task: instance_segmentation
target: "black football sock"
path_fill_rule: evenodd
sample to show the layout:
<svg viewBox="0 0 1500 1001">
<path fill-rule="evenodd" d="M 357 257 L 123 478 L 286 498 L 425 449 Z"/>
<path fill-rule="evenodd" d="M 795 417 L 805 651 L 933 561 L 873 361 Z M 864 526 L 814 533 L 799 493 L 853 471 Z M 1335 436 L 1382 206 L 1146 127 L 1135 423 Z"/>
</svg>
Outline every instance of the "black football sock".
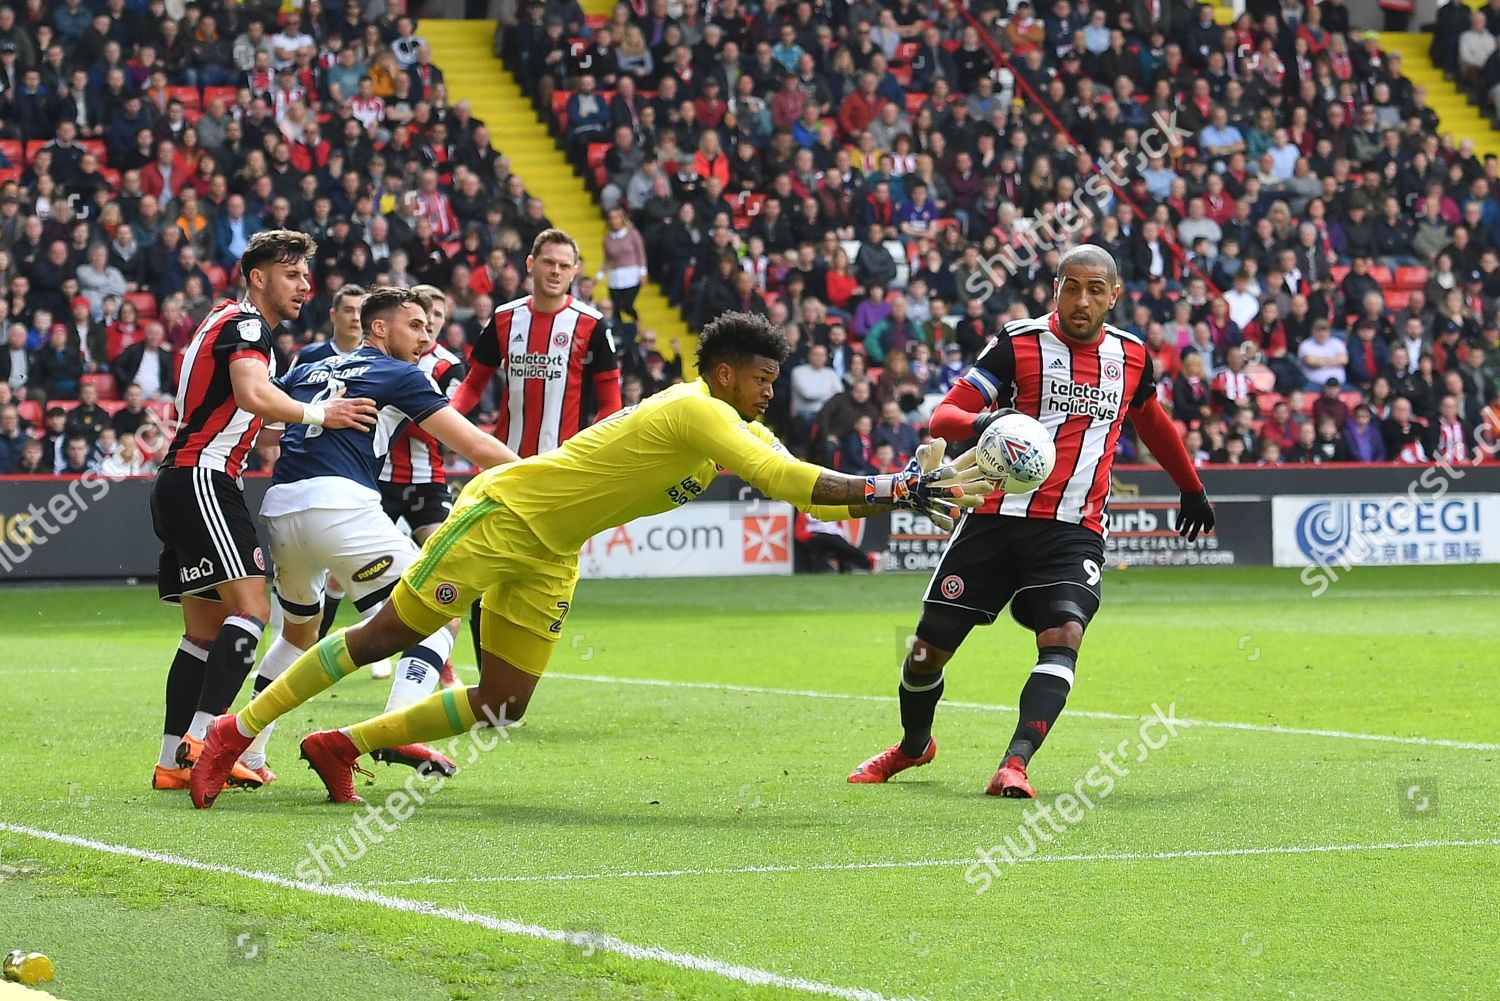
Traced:
<svg viewBox="0 0 1500 1001">
<path fill-rule="evenodd" d="M 1019 756 L 1024 763 L 1029 761 L 1046 738 L 1063 709 L 1072 684 L 1078 652 L 1065 647 L 1054 646 L 1040 648 L 1037 663 L 1023 688 L 1019 703 L 1020 717 L 1005 757 Z"/>
<path fill-rule="evenodd" d="M 211 642 L 183 635 L 170 666 L 166 682 L 162 756 L 159 762 L 163 767 L 176 767 L 175 750 L 190 726 L 202 687 L 205 663 Z"/>
<path fill-rule="evenodd" d="M 216 717 L 226 713 L 254 665 L 256 652 L 264 627 L 263 623 L 250 615 L 234 614 L 226 618 L 210 651 L 205 668 L 204 680 L 197 707 L 198 713 Z"/>
<path fill-rule="evenodd" d="M 936 674 L 912 672 L 909 656 L 903 663 L 901 680 L 898 690 L 903 737 L 900 744 L 902 752 L 909 757 L 918 757 L 924 752 L 931 738 L 931 730 L 936 707 L 942 695 L 944 686 L 944 673 L 940 669 Z"/>
<path fill-rule="evenodd" d="M 342 600 L 344 596 L 342 592 L 335 594 L 331 592 L 325 592 L 322 609 L 322 615 L 319 627 L 319 640 L 325 638 L 335 622 Z"/>
</svg>

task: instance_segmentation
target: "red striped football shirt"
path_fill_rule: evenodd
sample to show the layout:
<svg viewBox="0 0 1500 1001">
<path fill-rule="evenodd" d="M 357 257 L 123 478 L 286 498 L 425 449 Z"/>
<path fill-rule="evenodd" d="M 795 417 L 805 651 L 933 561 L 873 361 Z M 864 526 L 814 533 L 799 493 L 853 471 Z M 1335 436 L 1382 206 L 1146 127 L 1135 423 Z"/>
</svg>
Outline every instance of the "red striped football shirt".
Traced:
<svg viewBox="0 0 1500 1001">
<path fill-rule="evenodd" d="M 246 357 L 258 358 L 268 365 L 268 378 L 274 377 L 276 363 L 271 341 L 272 328 L 249 301 L 224 300 L 209 312 L 184 351 L 175 406 L 180 424 L 161 467 L 199 467 L 220 471 L 237 479 L 263 423 L 259 417 L 240 407 L 234 396 L 229 368 L 233 361 Z"/>
<path fill-rule="evenodd" d="M 585 427 L 584 420 L 592 408 L 593 374 L 619 368 L 613 343 L 598 311 L 568 295 L 563 307 L 552 313 L 535 313 L 530 296 L 500 306 L 471 349 L 474 363 L 496 369 L 503 385 L 498 397 L 499 417 L 494 435 L 523 458 L 554 449 Z"/>
<path fill-rule="evenodd" d="M 380 481 L 397 484 L 445 483 L 446 479 L 440 442 L 414 423 L 409 423 L 388 451 L 380 476 Z M 432 380 L 442 394 L 450 398 L 463 373 L 463 364 L 457 356 L 440 345 L 434 344 L 434 348 L 420 358 L 417 364 Z"/>
<path fill-rule="evenodd" d="M 981 395 L 991 408 L 1010 407 L 1039 420 L 1052 436 L 1057 455 L 1053 471 L 1040 486 L 1026 495 L 993 494 L 977 512 L 1073 522 L 1105 535 L 1112 463 L 1121 428 L 1130 408 L 1152 400 L 1155 390 L 1148 354 L 1140 338 L 1105 323 L 1093 344 L 1080 344 L 1058 332 L 1055 312 L 1043 317 L 1007 323 L 960 381 Z"/>
</svg>

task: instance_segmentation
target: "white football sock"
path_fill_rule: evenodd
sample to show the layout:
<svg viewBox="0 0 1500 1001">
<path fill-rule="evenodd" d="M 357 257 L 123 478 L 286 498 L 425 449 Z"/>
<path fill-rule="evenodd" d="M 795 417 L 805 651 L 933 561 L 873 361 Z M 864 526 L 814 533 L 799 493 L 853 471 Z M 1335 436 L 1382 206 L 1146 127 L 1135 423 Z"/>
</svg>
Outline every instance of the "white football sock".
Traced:
<svg viewBox="0 0 1500 1001">
<path fill-rule="evenodd" d="M 454 635 L 445 626 L 404 654 L 398 663 L 386 708 L 387 712 L 402 709 L 419 701 L 435 691 L 439 682 L 441 666 L 451 654 L 455 641 Z"/>
<path fill-rule="evenodd" d="M 201 711 L 196 711 L 189 728 L 188 735 L 199 741 L 203 741 L 206 737 L 207 730 L 216 717 L 213 714 Z"/>
<path fill-rule="evenodd" d="M 264 656 L 256 675 L 254 689 L 257 694 L 267 685 L 281 676 L 295 661 L 304 652 L 278 634 Z M 245 752 L 240 756 L 240 760 L 250 769 L 258 769 L 265 766 L 265 748 L 274 729 L 275 721 L 271 721 L 255 738 Z"/>
<path fill-rule="evenodd" d="M 159 760 L 159 765 L 164 768 L 174 769 L 179 767 L 176 758 L 176 751 L 182 740 L 181 735 L 163 735 L 162 744 Z"/>
</svg>

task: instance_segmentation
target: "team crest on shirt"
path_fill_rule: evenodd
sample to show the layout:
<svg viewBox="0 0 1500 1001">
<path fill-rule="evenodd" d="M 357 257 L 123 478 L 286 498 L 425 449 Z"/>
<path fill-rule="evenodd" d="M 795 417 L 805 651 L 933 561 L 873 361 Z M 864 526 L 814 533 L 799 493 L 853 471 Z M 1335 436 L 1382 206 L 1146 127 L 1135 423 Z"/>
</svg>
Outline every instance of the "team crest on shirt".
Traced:
<svg viewBox="0 0 1500 1001">
<path fill-rule="evenodd" d="M 1108 380 L 1112 381 L 1119 380 L 1122 376 L 1123 372 L 1119 362 L 1112 360 L 1106 360 L 1103 365 L 1102 369 L 1103 377 Z"/>
<path fill-rule="evenodd" d="M 242 340 L 249 342 L 253 342 L 258 341 L 261 337 L 261 326 L 258 320 L 248 320 L 240 321 L 237 326 L 237 331 Z"/>
<path fill-rule="evenodd" d="M 263 571 L 266 569 L 263 553 L 261 547 L 256 546 L 253 553 L 253 558 L 257 568 Z"/>
<path fill-rule="evenodd" d="M 451 583 L 445 582 L 439 584 L 434 592 L 434 597 L 437 602 L 442 605 L 449 605 L 456 601 L 458 596 L 457 588 Z"/>
<path fill-rule="evenodd" d="M 949 575 L 942 580 L 939 587 L 942 595 L 949 600 L 955 600 L 964 594 L 965 586 L 963 579 L 956 575 Z"/>
<path fill-rule="evenodd" d="M 562 347 L 567 345 L 569 341 L 569 335 L 561 332 L 554 335 L 554 344 L 559 347 Z"/>
</svg>

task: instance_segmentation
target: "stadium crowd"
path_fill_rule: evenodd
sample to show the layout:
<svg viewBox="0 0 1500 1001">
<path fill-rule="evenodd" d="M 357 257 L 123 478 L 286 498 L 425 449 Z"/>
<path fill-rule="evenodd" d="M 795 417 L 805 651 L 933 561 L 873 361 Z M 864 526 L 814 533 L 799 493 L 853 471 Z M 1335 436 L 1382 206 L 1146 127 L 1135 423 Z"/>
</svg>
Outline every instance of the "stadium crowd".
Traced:
<svg viewBox="0 0 1500 1001">
<path fill-rule="evenodd" d="M 502 5 L 497 46 L 590 181 L 608 216 L 608 235 L 574 292 L 599 306 L 618 333 L 627 406 L 682 376 L 633 308 L 642 281 L 661 281 L 694 328 L 728 307 L 769 312 L 794 341 L 770 420 L 799 450 L 850 471 L 899 465 L 924 434 L 925 414 L 1007 317 L 1045 313 L 1056 254 L 1082 239 L 1111 249 L 1127 286 L 1113 320 L 1148 341 L 1164 399 L 1201 462 L 1417 461 L 1473 456 L 1481 427 L 1500 427 L 1500 187 L 1496 162 L 1448 139 L 1394 55 L 1352 28 L 1341 1 L 1256 3 L 1231 27 L 1183 0 L 969 4 L 652 0 L 587 19 L 574 0 Z M 0 13 L 0 473 L 148 472 L 163 449 L 179 354 L 217 296 L 235 293 L 237 254 L 261 227 L 292 226 L 316 237 L 315 296 L 276 344 L 282 369 L 307 340 L 328 336 L 331 298 L 343 284 L 437 284 L 453 304 L 443 343 L 462 353 L 495 305 L 526 293 L 525 250 L 549 219 L 465 101 L 450 103 L 441 71 L 400 0 L 337 5 L 114 0 L 29 1 Z M 1122 436 L 1123 459 L 1146 458 Z"/>
</svg>

